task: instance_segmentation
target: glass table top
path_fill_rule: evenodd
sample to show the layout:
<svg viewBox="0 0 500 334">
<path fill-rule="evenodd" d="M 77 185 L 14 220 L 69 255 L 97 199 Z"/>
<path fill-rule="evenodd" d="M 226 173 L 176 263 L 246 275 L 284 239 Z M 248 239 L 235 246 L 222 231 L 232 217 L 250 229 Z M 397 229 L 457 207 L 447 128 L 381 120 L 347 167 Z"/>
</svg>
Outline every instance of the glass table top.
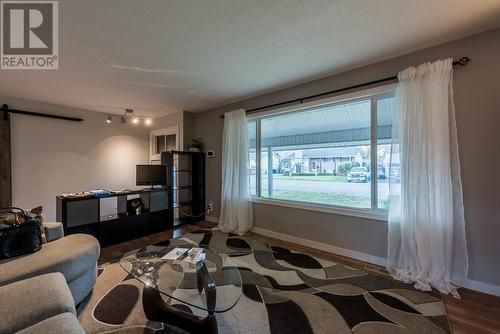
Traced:
<svg viewBox="0 0 500 334">
<path fill-rule="evenodd" d="M 199 293 L 197 287 L 197 268 L 200 264 L 196 265 L 183 259 L 183 255 L 178 259 L 161 259 L 176 247 L 164 247 L 153 251 L 147 250 L 124 256 L 120 261 L 120 265 L 124 270 L 147 286 L 155 289 L 163 295 L 197 308 L 211 312 L 224 312 L 232 308 L 240 298 L 242 289 L 242 282 L 239 270 L 228 255 L 209 249 L 203 249 L 206 255 L 205 262 L 208 273 L 215 283 L 216 287 L 216 301 L 214 306 L 208 307 L 205 292 Z"/>
</svg>

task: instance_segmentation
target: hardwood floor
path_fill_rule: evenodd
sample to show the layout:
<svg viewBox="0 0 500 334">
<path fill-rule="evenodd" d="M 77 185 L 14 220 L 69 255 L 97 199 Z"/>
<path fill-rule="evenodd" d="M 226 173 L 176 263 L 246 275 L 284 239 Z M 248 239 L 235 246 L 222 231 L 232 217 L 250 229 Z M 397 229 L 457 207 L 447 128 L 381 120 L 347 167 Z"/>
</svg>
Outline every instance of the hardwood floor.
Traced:
<svg viewBox="0 0 500 334">
<path fill-rule="evenodd" d="M 449 317 L 453 332 L 456 334 L 500 334 L 500 297 L 485 294 L 471 290 L 460 288 L 461 300 L 447 295 L 442 295 Z M 201 228 L 210 228 L 215 225 L 210 222 L 201 222 L 194 224 L 188 225 L 177 228 L 108 247 L 102 249 L 100 260 L 101 263 L 120 256 L 124 253 L 134 249 L 140 248 L 169 239 L 174 238 Z M 274 245 L 284 247 L 295 251 L 299 251 L 307 254 L 367 271 L 374 274 L 388 276 L 384 268 L 371 264 L 357 260 L 288 242 L 253 233 L 250 233 L 247 237 L 266 241 Z"/>
<path fill-rule="evenodd" d="M 120 256 L 125 253 L 132 250 L 145 247 L 165 240 L 175 238 L 184 234 L 203 228 L 210 228 L 214 227 L 214 223 L 208 222 L 199 222 L 201 223 L 196 223 L 173 228 L 173 229 L 167 231 L 161 232 L 143 237 L 107 247 L 101 249 L 99 261 L 101 263 L 108 261 Z"/>
</svg>

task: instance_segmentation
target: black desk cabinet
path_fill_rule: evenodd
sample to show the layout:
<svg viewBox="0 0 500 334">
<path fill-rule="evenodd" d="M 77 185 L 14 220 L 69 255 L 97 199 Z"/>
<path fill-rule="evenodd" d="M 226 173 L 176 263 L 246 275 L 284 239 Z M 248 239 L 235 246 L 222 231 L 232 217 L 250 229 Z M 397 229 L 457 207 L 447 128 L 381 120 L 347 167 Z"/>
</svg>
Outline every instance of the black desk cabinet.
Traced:
<svg viewBox="0 0 500 334">
<path fill-rule="evenodd" d="M 103 247 L 129 240 L 168 229 L 173 227 L 173 210 L 169 196 L 169 192 L 165 189 L 148 189 L 144 190 L 130 191 L 119 193 L 115 193 L 105 198 L 97 198 L 93 196 L 68 198 L 57 196 L 57 220 L 63 223 L 65 234 L 84 233 L 94 235 Z M 127 198 L 141 197 L 144 209 L 138 214 L 132 215 L 127 214 L 126 206 Z M 101 205 L 104 200 L 116 200 L 116 207 L 113 213 L 102 214 Z"/>
</svg>

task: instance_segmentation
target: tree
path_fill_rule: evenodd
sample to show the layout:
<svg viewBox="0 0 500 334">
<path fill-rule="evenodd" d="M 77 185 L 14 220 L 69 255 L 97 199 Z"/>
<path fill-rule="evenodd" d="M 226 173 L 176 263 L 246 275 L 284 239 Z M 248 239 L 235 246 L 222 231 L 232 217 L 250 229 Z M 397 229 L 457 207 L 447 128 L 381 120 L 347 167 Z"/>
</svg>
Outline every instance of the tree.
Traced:
<svg viewBox="0 0 500 334">
<path fill-rule="evenodd" d="M 339 174 L 340 175 L 347 175 L 352 168 L 361 166 L 360 165 L 360 163 L 356 161 L 351 161 L 347 162 L 340 164 L 338 168 Z"/>
</svg>

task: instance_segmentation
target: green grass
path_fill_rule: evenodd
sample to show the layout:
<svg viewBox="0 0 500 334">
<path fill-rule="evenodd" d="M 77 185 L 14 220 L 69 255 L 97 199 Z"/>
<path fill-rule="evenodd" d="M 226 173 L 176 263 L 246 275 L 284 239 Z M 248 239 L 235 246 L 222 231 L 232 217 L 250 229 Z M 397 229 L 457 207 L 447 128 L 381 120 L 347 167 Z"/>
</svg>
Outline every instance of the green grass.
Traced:
<svg viewBox="0 0 500 334">
<path fill-rule="evenodd" d="M 300 180 L 309 181 L 330 182 L 347 182 L 347 176 L 322 175 L 309 175 L 311 176 L 302 175 L 298 176 L 294 175 L 291 176 L 283 174 L 284 175 L 273 175 L 273 179 L 286 180 Z"/>
<path fill-rule="evenodd" d="M 313 203 L 334 205 L 365 209 L 371 207 L 371 202 L 370 197 L 349 196 L 340 194 L 328 193 L 315 193 L 299 191 L 274 190 L 272 199 L 279 199 Z M 378 203 L 379 209 L 389 209 L 389 199 L 379 199 Z M 262 197 L 268 197 L 268 193 L 264 190 L 262 193 Z"/>
<path fill-rule="evenodd" d="M 389 208 L 389 200 L 388 198 L 386 199 L 379 199 L 378 203 L 378 207 L 381 209 L 385 209 L 388 210 Z"/>
<path fill-rule="evenodd" d="M 369 197 L 364 197 L 348 196 L 339 194 L 329 193 L 315 193 L 299 191 L 273 190 L 273 199 L 283 199 L 296 201 L 303 202 L 307 202 L 323 204 L 329 204 L 336 205 L 359 208 L 370 208 L 371 202 Z M 267 192 L 263 191 L 262 196 L 265 197 L 267 196 Z"/>
<path fill-rule="evenodd" d="M 350 196 L 341 194 L 318 192 L 309 192 L 297 190 L 287 190 L 273 189 L 273 198 L 279 199 L 313 203 L 335 205 L 358 208 L 371 208 L 371 200 L 369 196 L 365 197 L 359 196 Z M 316 176 L 314 175 L 308 176 L 302 175 L 298 176 L 278 175 L 273 175 L 273 179 L 288 180 L 301 181 L 302 180 L 309 181 L 332 182 L 347 182 L 347 176 L 320 175 Z M 389 199 L 379 199 L 378 206 L 381 209 L 389 209 Z M 268 197 L 267 189 L 263 187 L 262 192 L 262 197 Z M 267 178 L 262 178 L 263 183 L 267 182 Z M 300 182 L 296 185 L 300 189 Z M 254 188 L 252 190 L 252 194 L 256 192 Z"/>
</svg>

